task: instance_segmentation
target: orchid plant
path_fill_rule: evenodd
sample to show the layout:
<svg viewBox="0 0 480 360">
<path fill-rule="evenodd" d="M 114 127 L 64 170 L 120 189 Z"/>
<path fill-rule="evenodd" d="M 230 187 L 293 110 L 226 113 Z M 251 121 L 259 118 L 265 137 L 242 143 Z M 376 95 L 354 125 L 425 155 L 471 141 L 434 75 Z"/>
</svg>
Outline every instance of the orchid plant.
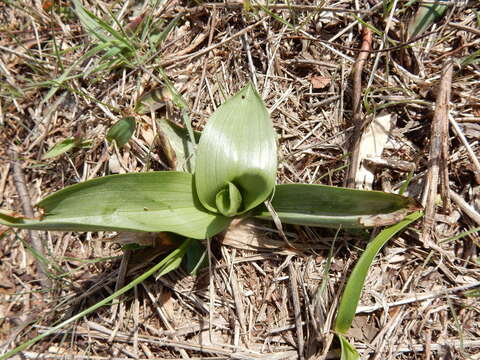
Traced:
<svg viewBox="0 0 480 360">
<path fill-rule="evenodd" d="M 14 216 L 0 210 L 0 224 L 23 229 L 73 231 L 170 232 L 189 238 L 162 261 L 126 286 L 98 303 L 11 351 L 0 358 L 6 358 L 26 348 L 56 330 L 91 312 L 132 288 L 155 272 L 164 274 L 178 266 L 192 240 L 211 237 L 225 230 L 235 218 L 253 217 L 291 224 L 330 227 L 372 227 L 396 224 L 380 233 L 369 245 L 353 270 L 343 294 L 335 325 L 335 331 L 339 337 L 342 349 L 342 359 L 358 359 L 359 355 L 343 336 L 350 327 L 369 266 L 380 249 L 391 237 L 421 216 L 415 200 L 404 196 L 376 191 L 366 191 L 312 184 L 276 184 L 277 158 L 276 135 L 268 111 L 251 82 L 216 110 L 201 135 L 192 160 L 184 153 L 190 165 L 183 168 L 195 171 L 162 171 L 105 176 L 67 187 L 47 197 L 38 204 L 41 215 L 37 219 Z M 196 135 L 178 137 L 179 128 L 170 124 L 165 133 L 184 142 L 176 147 L 179 152 L 194 149 Z"/>
<path fill-rule="evenodd" d="M 213 236 L 225 230 L 234 218 L 250 216 L 265 219 L 276 217 L 283 223 L 316 226 L 373 227 L 396 223 L 417 206 L 414 200 L 403 196 L 376 191 L 366 191 L 312 184 L 276 184 L 277 158 L 276 135 L 268 112 L 262 100 L 252 84 L 249 84 L 216 110 L 205 127 L 197 146 L 194 172 L 162 171 L 105 176 L 67 187 L 47 197 L 38 204 L 41 214 L 39 218 L 14 217 L 5 212 L 0 212 L 0 223 L 11 227 L 40 230 L 83 231 L 173 232 L 189 238 L 200 239 Z"/>
</svg>

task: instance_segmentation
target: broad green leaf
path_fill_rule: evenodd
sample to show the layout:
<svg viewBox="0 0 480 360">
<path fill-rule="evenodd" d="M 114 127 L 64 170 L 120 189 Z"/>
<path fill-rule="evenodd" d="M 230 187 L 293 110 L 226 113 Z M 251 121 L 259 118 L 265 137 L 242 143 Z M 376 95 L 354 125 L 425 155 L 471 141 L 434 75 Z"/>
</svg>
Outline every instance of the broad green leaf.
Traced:
<svg viewBox="0 0 480 360">
<path fill-rule="evenodd" d="M 0 360 L 5 360 L 26 349 L 43 339 L 55 333 L 59 330 L 104 306 L 109 304 L 113 300 L 124 294 L 136 286 L 140 284 L 152 275 L 157 274 L 157 277 L 166 274 L 167 272 L 175 269 L 174 265 L 179 264 L 178 261 L 182 259 L 192 241 L 191 239 L 186 239 L 181 245 L 162 260 L 126 285 L 104 299 L 75 315 L 49 328 L 49 329 L 37 336 L 24 342 L 12 350 L 0 356 Z"/>
<path fill-rule="evenodd" d="M 162 119 L 157 122 L 159 135 L 163 150 L 168 159 L 173 165 L 176 170 L 181 171 L 192 172 L 195 167 L 195 144 L 192 143 L 187 129 L 180 126 L 166 119 Z M 199 132 L 194 132 L 194 137 L 197 144 L 201 136 Z"/>
<path fill-rule="evenodd" d="M 390 227 L 385 229 L 376 236 L 374 240 L 370 242 L 355 266 L 349 278 L 341 299 L 335 324 L 335 331 L 341 334 L 345 334 L 349 329 L 353 320 L 366 276 L 371 265 L 374 259 L 380 250 L 386 243 L 386 242 L 424 214 L 420 210 L 407 216 L 400 222 Z"/>
<path fill-rule="evenodd" d="M 114 140 L 119 148 L 123 147 L 130 139 L 134 133 L 135 129 L 136 122 L 134 117 L 126 117 L 121 119 L 112 126 L 109 130 L 106 137 L 111 144 Z"/>
<path fill-rule="evenodd" d="M 196 188 L 200 200 L 205 207 L 212 211 L 219 212 L 229 216 L 244 213 L 262 203 L 272 192 L 275 182 L 277 164 L 276 155 L 276 141 L 274 129 L 267 110 L 263 102 L 251 82 L 234 96 L 218 108 L 208 122 L 202 134 L 197 150 L 195 177 Z M 241 201 L 237 209 L 226 207 L 217 208 L 217 202 L 234 204 L 238 203 L 238 191 L 241 195 Z"/>
<path fill-rule="evenodd" d="M 356 350 L 348 341 L 345 337 L 340 334 L 337 334 L 338 337 L 340 341 L 341 347 L 341 360 L 356 360 L 360 359 L 360 355 L 359 354 Z"/>
<path fill-rule="evenodd" d="M 55 145 L 46 153 L 42 157 L 43 160 L 52 158 L 63 154 L 74 148 L 86 148 L 91 146 L 92 140 L 87 140 L 81 141 L 75 138 L 68 138 Z"/>
<path fill-rule="evenodd" d="M 347 227 L 369 227 L 389 225 L 397 222 L 410 212 L 420 207 L 414 199 L 392 194 L 376 191 L 357 190 L 330 186 L 305 184 L 285 184 L 276 186 L 271 205 L 283 223 L 314 226 L 336 227 L 340 225 Z M 264 219 L 271 219 L 271 213 L 263 206 L 253 211 L 254 216 Z"/>
<path fill-rule="evenodd" d="M 229 219 L 206 211 L 202 206 L 195 195 L 192 175 L 180 172 L 150 172 L 105 176 L 67 187 L 51 195 L 40 202 L 38 206 L 43 209 L 44 217 L 39 220 L 14 217 L 0 213 L 0 223 L 9 226 L 28 229 L 70 231 L 140 231 L 157 232 L 166 231 L 197 239 L 202 239 L 216 234 L 228 227 Z"/>
<path fill-rule="evenodd" d="M 418 9 L 414 17 L 411 21 L 408 28 L 408 39 L 411 39 L 417 36 L 422 34 L 432 23 L 443 15 L 447 9 L 447 5 L 442 5 L 442 0 L 438 0 L 433 3 L 427 4 L 420 4 Z"/>
</svg>

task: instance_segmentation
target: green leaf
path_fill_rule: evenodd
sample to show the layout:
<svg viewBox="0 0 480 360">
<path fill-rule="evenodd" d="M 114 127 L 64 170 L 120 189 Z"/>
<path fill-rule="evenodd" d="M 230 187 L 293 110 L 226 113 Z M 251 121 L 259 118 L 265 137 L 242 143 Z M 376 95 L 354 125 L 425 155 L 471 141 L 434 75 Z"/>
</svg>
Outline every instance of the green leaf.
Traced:
<svg viewBox="0 0 480 360">
<path fill-rule="evenodd" d="M 311 184 L 285 184 L 276 186 L 271 205 L 283 223 L 313 226 L 336 227 L 340 225 L 347 227 L 369 227 L 389 225 L 398 222 L 409 212 L 420 208 L 414 199 L 384 192 L 359 190 Z M 272 216 L 264 205 L 253 212 L 254 216 L 264 219 L 271 219 Z"/>
<path fill-rule="evenodd" d="M 467 66 L 473 64 L 478 64 L 480 61 L 480 50 L 476 50 L 476 51 L 469 55 L 463 58 L 460 62 L 462 66 Z"/>
<path fill-rule="evenodd" d="M 75 147 L 77 142 L 75 138 L 68 138 L 58 143 L 52 147 L 49 151 L 42 156 L 43 160 L 52 158 L 58 156 L 67 152 Z"/>
<path fill-rule="evenodd" d="M 134 117 L 126 117 L 121 119 L 112 126 L 109 130 L 106 137 L 111 144 L 114 140 L 119 148 L 123 147 L 130 139 L 134 133 L 135 129 L 136 122 Z"/>
<path fill-rule="evenodd" d="M 190 239 L 186 239 L 179 249 L 174 250 L 172 253 L 163 260 L 163 266 L 159 270 L 156 275 L 156 279 L 157 279 L 178 268 L 181 264 L 184 256 L 189 246 L 192 242 L 196 242 Z M 176 254 L 173 257 L 172 254 Z"/>
<path fill-rule="evenodd" d="M 216 194 L 216 206 L 220 213 L 230 217 L 236 215 L 240 210 L 242 203 L 242 195 L 239 190 L 232 182 L 228 182 L 226 186 Z"/>
<path fill-rule="evenodd" d="M 195 180 L 198 196 L 203 205 L 210 210 L 229 216 L 243 213 L 262 203 L 272 192 L 275 182 L 277 164 L 275 133 L 267 109 L 254 87 L 251 83 L 217 109 L 208 122 L 202 134 L 197 150 Z M 219 208 L 217 201 L 230 199 L 236 204 L 237 200 L 236 193 L 232 185 L 241 193 L 241 203 L 236 210 L 227 206 Z M 229 197 L 224 194 L 228 188 Z M 224 195 L 218 195 L 222 191 Z"/>
<path fill-rule="evenodd" d="M 208 259 L 207 254 L 208 256 L 207 249 L 198 241 L 193 241 L 187 250 L 186 257 L 186 268 L 189 274 L 196 275 L 198 270 L 208 266 Z"/>
<path fill-rule="evenodd" d="M 98 178 L 64 188 L 41 201 L 38 205 L 45 212 L 42 220 L 18 218 L 0 213 L 0 224 L 20 228 L 44 230 L 75 231 L 140 231 L 157 232 L 166 231 L 197 239 L 215 235 L 227 227 L 230 220 L 222 216 L 207 212 L 202 206 L 195 195 L 192 175 L 180 172 L 150 172 L 115 175 Z"/>
<path fill-rule="evenodd" d="M 75 7 L 75 11 L 83 27 L 88 34 L 103 43 L 107 43 L 121 49 L 127 49 L 133 51 L 135 50 L 134 46 L 131 44 L 129 39 L 124 34 L 117 31 L 111 26 L 91 12 L 82 6 L 78 0 L 72 0 Z"/>
<path fill-rule="evenodd" d="M 341 360 L 356 360 L 360 359 L 360 355 L 359 354 L 356 350 L 348 341 L 345 337 L 339 334 L 337 334 L 338 337 L 340 341 L 341 347 Z"/>
<path fill-rule="evenodd" d="M 91 146 L 92 142 L 91 140 L 86 140 L 80 141 L 79 139 L 71 137 L 73 138 L 68 138 L 55 145 L 46 153 L 42 157 L 43 160 L 49 159 L 63 154 L 74 148 L 87 148 Z"/>
<path fill-rule="evenodd" d="M 404 220 L 390 227 L 385 229 L 376 236 L 374 240 L 370 242 L 355 266 L 349 278 L 341 299 L 335 324 L 335 331 L 342 334 L 346 333 L 349 329 L 353 320 L 361 293 L 369 268 L 377 254 L 387 241 L 423 215 L 422 211 L 417 211 L 407 216 Z"/>
<path fill-rule="evenodd" d="M 480 289 L 471 289 L 473 290 L 466 291 L 464 294 L 464 296 L 469 297 L 479 297 L 480 299 Z"/>
<path fill-rule="evenodd" d="M 158 131 L 163 150 L 170 163 L 172 163 L 175 170 L 188 172 L 192 173 L 195 166 L 195 145 L 191 142 L 188 130 L 166 119 L 162 119 L 157 122 L 158 126 Z M 201 133 L 194 131 L 194 140 L 198 143 Z"/>
<path fill-rule="evenodd" d="M 441 5 L 442 0 L 438 0 L 433 3 L 429 4 L 423 4 L 419 5 L 417 12 L 414 17 L 411 21 L 408 28 L 408 39 L 411 39 L 417 36 L 422 34 L 432 23 L 443 15 L 447 9 L 447 5 Z"/>
</svg>

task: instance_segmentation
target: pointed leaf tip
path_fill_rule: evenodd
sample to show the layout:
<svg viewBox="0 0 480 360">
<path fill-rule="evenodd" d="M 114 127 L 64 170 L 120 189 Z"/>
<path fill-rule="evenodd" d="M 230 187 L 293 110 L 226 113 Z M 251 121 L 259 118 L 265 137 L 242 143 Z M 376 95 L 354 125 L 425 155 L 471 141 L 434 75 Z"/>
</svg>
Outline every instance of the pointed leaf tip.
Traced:
<svg viewBox="0 0 480 360">
<path fill-rule="evenodd" d="M 195 176 L 196 189 L 201 202 L 209 210 L 232 216 L 244 213 L 262 203 L 271 193 L 275 184 L 277 163 L 276 154 L 276 136 L 267 110 L 263 102 L 253 85 L 249 83 L 233 97 L 228 100 L 216 110 L 205 127 L 198 146 Z"/>
</svg>

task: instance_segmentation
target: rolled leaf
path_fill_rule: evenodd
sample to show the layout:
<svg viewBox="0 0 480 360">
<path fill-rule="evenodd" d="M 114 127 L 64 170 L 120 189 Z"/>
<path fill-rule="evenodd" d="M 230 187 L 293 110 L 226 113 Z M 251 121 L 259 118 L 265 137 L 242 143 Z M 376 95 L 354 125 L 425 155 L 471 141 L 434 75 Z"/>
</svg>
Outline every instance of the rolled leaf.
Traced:
<svg viewBox="0 0 480 360">
<path fill-rule="evenodd" d="M 271 204 L 280 219 L 283 223 L 313 226 L 335 227 L 339 225 L 346 227 L 370 227 L 390 225 L 401 220 L 410 212 L 420 208 L 416 200 L 398 195 L 375 191 L 358 190 L 320 185 L 302 184 L 285 184 L 276 186 L 274 195 Z M 253 211 L 253 216 L 264 219 L 269 219 L 273 217 L 264 205 Z"/>
<path fill-rule="evenodd" d="M 275 133 L 267 109 L 253 85 L 249 84 L 215 111 L 203 131 L 197 150 L 195 181 L 197 192 L 200 200 L 205 207 L 212 211 L 219 212 L 227 216 L 231 216 L 243 213 L 262 203 L 272 192 L 275 182 L 277 163 L 276 142 Z M 232 204 L 238 201 L 236 189 L 240 192 L 241 200 L 238 209 L 219 207 L 217 201 L 224 205 L 223 200 L 228 201 Z"/>
<path fill-rule="evenodd" d="M 220 212 L 226 216 L 235 216 L 239 211 L 242 205 L 242 196 L 238 188 L 232 182 L 228 182 L 226 187 L 218 192 L 216 198 L 216 204 L 217 208 Z"/>
<path fill-rule="evenodd" d="M 149 172 L 107 176 L 95 179 L 64 188 L 41 201 L 38 205 L 43 211 L 42 219 L 30 219 L 14 217 L 0 213 L 0 224 L 25 229 L 71 231 L 140 231 L 157 232 L 166 231 L 197 239 L 215 235 L 227 227 L 231 220 L 220 215 L 210 213 L 204 209 L 195 194 L 192 175 L 181 172 Z"/>
</svg>

